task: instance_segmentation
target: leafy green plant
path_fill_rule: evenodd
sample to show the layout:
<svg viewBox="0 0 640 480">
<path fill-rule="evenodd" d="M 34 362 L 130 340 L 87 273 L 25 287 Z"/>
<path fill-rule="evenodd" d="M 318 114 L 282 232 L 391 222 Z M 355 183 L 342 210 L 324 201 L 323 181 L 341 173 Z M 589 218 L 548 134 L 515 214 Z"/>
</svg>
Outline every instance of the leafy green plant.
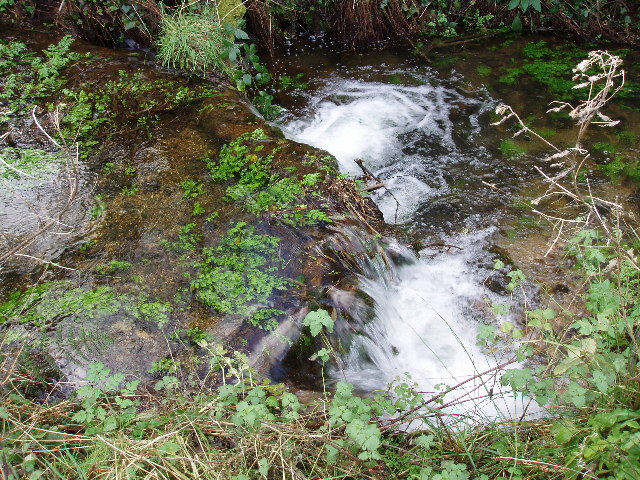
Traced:
<svg viewBox="0 0 640 480">
<path fill-rule="evenodd" d="M 6 147 L 0 150 L 0 158 L 10 166 L 8 167 L 0 162 L 0 178 L 8 179 L 18 179 L 23 178 L 22 171 L 36 181 L 46 179 L 59 170 L 64 161 L 59 153 L 52 152 L 48 152 L 39 149 L 25 148 Z"/>
<path fill-rule="evenodd" d="M 188 179 L 181 182 L 180 186 L 184 189 L 183 198 L 195 198 L 203 194 L 204 194 L 204 187 L 201 183 L 194 179 Z"/>
<path fill-rule="evenodd" d="M 100 275 L 110 275 L 118 271 L 124 271 L 129 269 L 132 265 L 130 262 L 118 260 L 112 260 L 107 264 L 103 264 L 99 265 L 95 268 L 95 272 Z"/>
<path fill-rule="evenodd" d="M 90 211 L 90 215 L 92 219 L 96 219 L 100 217 L 105 213 L 107 206 L 103 195 L 95 195 L 94 200 L 95 204 L 91 207 Z"/>
<path fill-rule="evenodd" d="M 133 185 L 129 186 L 126 186 L 122 188 L 121 192 L 123 195 L 130 196 L 135 196 L 139 191 L 140 187 L 137 185 Z"/>
<path fill-rule="evenodd" d="M 500 146 L 500 150 L 503 155 L 510 158 L 516 158 L 521 156 L 526 153 L 526 149 L 520 145 L 515 141 L 511 139 L 506 139 L 501 141 Z"/>
<path fill-rule="evenodd" d="M 196 217 L 202 215 L 207 212 L 206 211 L 199 202 L 194 202 L 193 208 L 192 211 L 192 216 Z"/>
<path fill-rule="evenodd" d="M 22 44 L 15 44 L 3 48 L 13 58 L 3 65 L 5 69 L 3 90 L 0 94 L 0 99 L 7 100 L 11 109 L 17 112 L 29 109 L 34 104 L 58 91 L 67 82 L 63 75 L 63 70 L 75 62 L 88 57 L 71 51 L 70 47 L 74 40 L 72 36 L 65 36 L 57 44 L 53 44 L 42 51 L 42 56 L 37 56 L 30 52 L 27 52 Z M 6 68 L 14 63 L 18 63 L 17 58 L 19 54 L 20 58 L 19 64 L 25 65 L 24 69 L 6 73 Z"/>
<path fill-rule="evenodd" d="M 229 144 L 223 146 L 216 162 L 207 157 L 203 159 L 207 165 L 211 176 L 216 181 L 227 181 L 235 178 L 236 183 L 227 188 L 225 199 L 229 201 L 242 201 L 250 212 L 256 215 L 267 212 L 277 215 L 278 219 L 284 223 L 292 225 L 313 225 L 331 221 L 327 214 L 321 210 L 310 208 L 303 199 L 307 195 L 312 194 L 323 177 L 320 173 L 307 174 L 301 179 L 294 176 L 281 176 L 272 169 L 274 154 L 264 155 L 260 153 L 264 147 L 260 144 L 254 147 L 255 142 L 268 139 L 260 128 L 250 133 L 242 134 Z M 295 173 L 287 170 L 287 174 Z"/>
<path fill-rule="evenodd" d="M 267 303 L 275 292 L 289 288 L 290 281 L 277 274 L 281 261 L 278 257 L 278 247 L 279 239 L 265 235 L 256 235 L 252 227 L 243 222 L 239 222 L 232 227 L 220 240 L 217 246 L 203 249 L 204 261 L 199 265 L 200 273 L 192 282 L 191 286 L 199 300 L 222 313 L 238 315 L 252 324 L 273 327 L 273 317 L 284 312 L 273 309 L 267 309 L 267 319 L 257 305 Z"/>
</svg>

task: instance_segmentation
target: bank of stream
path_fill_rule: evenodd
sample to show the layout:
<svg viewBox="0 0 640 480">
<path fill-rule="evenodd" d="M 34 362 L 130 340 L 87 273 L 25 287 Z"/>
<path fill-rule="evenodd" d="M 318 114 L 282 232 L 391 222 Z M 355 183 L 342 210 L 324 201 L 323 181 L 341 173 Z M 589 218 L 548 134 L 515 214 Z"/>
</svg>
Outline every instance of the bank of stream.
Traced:
<svg viewBox="0 0 640 480">
<path fill-rule="evenodd" d="M 529 279 L 527 308 L 544 304 L 539 292 L 550 292 L 557 303 L 574 293 L 581 278 L 559 252 L 546 253 L 552 234 L 531 211 L 530 201 L 546 187 L 535 169 L 545 148 L 530 139 L 511 140 L 509 129 L 490 126 L 497 103 L 509 103 L 552 141 L 567 144 L 575 132 L 567 118 L 545 116 L 544 106 L 557 92 L 541 91 L 532 65 L 561 48 L 577 58 L 582 53 L 544 37 L 502 38 L 482 47 L 472 47 L 428 59 L 400 45 L 366 54 L 338 53 L 320 42 L 293 45 L 271 66 L 283 87 L 277 99 L 286 109 L 274 129 L 254 115 L 246 101 L 228 87 L 147 67 L 143 52 L 117 52 L 80 46 L 92 59 L 77 62 L 63 100 L 90 109 L 94 123 L 106 109 L 116 116 L 102 138 L 91 138 L 78 163 L 80 198 L 65 215 L 63 223 L 78 227 L 63 235 L 46 234 L 33 243 L 35 264 L 15 256 L 5 267 L 4 295 L 17 286 L 37 300 L 4 312 L 9 323 L 42 304 L 36 318 L 47 326 L 53 359 L 70 384 L 84 380 L 89 364 L 100 360 L 113 369 L 150 379 L 176 370 L 177 365 L 196 367 L 208 353 L 204 337 L 249 354 L 250 362 L 263 374 L 302 388 L 321 389 L 319 364 L 307 360 L 315 347 L 307 335 L 299 342 L 301 322 L 309 308 L 327 307 L 338 321 L 333 343 L 339 358 L 330 369 L 333 381 L 348 380 L 363 392 L 377 391 L 408 374 L 421 391 L 432 392 L 499 365 L 507 357 L 491 355 L 476 346 L 476 326 L 518 321 L 524 299 L 507 292 L 508 272 L 521 268 Z M 7 234 L 24 236 L 38 227 L 38 216 L 52 215 L 65 194 L 55 172 L 56 154 L 31 119 L 9 115 L 10 148 L 41 148 L 49 170 L 38 182 L 6 176 L 3 228 Z M 221 293 L 202 292 L 202 284 L 229 282 L 230 278 L 212 277 L 225 242 L 246 239 L 276 241 L 278 261 L 264 250 L 257 265 L 296 281 L 264 279 L 279 286 L 251 299 L 257 306 L 232 308 L 219 300 Z M 611 114 L 624 120 L 618 129 L 590 137 L 598 162 L 587 166 L 596 188 L 633 206 L 637 114 L 635 98 L 627 95 Z M 367 185 L 340 180 L 325 150 L 336 158 L 341 172 L 355 178 L 367 171 L 385 186 L 370 194 L 388 225 L 383 224 L 373 204 L 356 193 Z M 462 409 L 493 417 L 521 415 L 526 409 L 508 400 L 470 407 L 465 399 Z M 493 371 L 490 378 L 478 378 L 465 395 L 498 397 L 499 384 Z M 210 167 L 217 162 L 247 162 L 252 180 L 239 169 L 224 173 Z M 277 322 L 273 335 L 257 327 L 256 313 L 262 309 Z M 104 84 L 120 90 L 121 104 L 101 104 Z M 52 36 L 30 34 L 29 48 L 45 48 Z M 56 280 L 48 294 L 26 286 Z M 100 306 L 82 304 L 94 293 L 103 299 Z M 62 309 L 46 303 L 47 295 L 64 300 Z M 83 299 L 71 307 L 64 289 Z M 282 188 L 297 192 L 287 201 L 280 198 Z M 74 270 L 71 274 L 45 263 L 44 259 Z M 268 174 L 255 170 L 257 164 L 274 169 Z M 268 195 L 261 199 L 251 188 L 262 188 Z M 241 190 L 228 182 L 239 174 Z M 19 32 L 9 32 L 8 40 L 20 40 Z M 42 199 L 38 205 L 29 202 L 37 193 Z M 291 203 L 302 194 L 306 205 Z M 228 231 L 245 232 L 231 240 Z M 494 271 L 496 259 L 507 266 Z M 300 89 L 300 75 L 310 86 Z M 506 314 L 494 314 L 500 303 Z M 617 162 L 617 171 L 605 166 Z"/>
</svg>

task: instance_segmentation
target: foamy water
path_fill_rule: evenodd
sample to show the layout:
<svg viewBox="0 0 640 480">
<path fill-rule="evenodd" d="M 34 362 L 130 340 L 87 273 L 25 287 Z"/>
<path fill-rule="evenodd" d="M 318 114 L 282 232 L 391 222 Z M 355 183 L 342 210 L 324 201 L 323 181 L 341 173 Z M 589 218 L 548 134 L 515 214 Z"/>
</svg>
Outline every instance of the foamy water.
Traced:
<svg viewBox="0 0 640 480">
<path fill-rule="evenodd" d="M 483 285 L 484 273 L 474 266 L 474 261 L 484 256 L 493 228 L 486 228 L 468 233 L 456 234 L 447 240 L 460 248 L 437 254 L 416 257 L 405 251 L 405 264 L 394 268 L 379 268 L 374 259 L 360 271 L 360 289 L 373 300 L 374 320 L 360 319 L 364 326 L 360 333 L 352 333 L 344 343 L 348 348 L 341 361 L 344 369 L 332 372 L 336 380 L 346 379 L 362 391 L 385 390 L 390 383 L 406 377 L 428 396 L 491 369 L 503 362 L 506 358 L 489 355 L 476 345 L 476 328 L 480 321 L 497 323 L 486 306 L 491 301 L 503 301 Z M 469 165 L 469 172 L 479 162 L 492 162 L 482 150 L 461 148 L 456 140 L 456 123 L 451 119 L 453 110 L 464 108 L 470 113 L 463 120 L 468 138 L 481 134 L 477 117 L 492 107 L 494 102 L 489 98 L 470 98 L 451 88 L 429 84 L 414 86 L 384 84 L 335 78 L 313 96 L 304 112 L 286 118 L 283 126 L 287 137 L 327 150 L 336 157 L 343 172 L 353 175 L 362 174 L 354 160 L 362 159 L 370 170 L 383 179 L 393 195 L 382 193 L 375 198 L 387 221 L 408 222 L 425 204 L 448 193 L 450 188 L 443 179 L 450 165 Z M 450 413 L 473 413 L 484 418 L 511 418 L 522 415 L 529 401 L 512 394 L 500 385 L 499 376 L 486 376 L 469 382 L 462 388 L 448 394 L 444 401 L 455 403 L 446 410 Z"/>
</svg>

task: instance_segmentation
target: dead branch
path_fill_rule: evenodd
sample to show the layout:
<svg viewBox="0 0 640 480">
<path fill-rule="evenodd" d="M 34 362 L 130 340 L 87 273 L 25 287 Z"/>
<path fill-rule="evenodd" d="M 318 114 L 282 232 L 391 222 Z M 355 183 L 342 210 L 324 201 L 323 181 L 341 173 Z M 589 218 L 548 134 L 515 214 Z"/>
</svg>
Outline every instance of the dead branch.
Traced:
<svg viewBox="0 0 640 480">
<path fill-rule="evenodd" d="M 551 102 L 549 112 L 556 112 L 567 110 L 570 117 L 576 120 L 579 129 L 573 147 L 562 149 L 542 137 L 526 125 L 510 106 L 502 104 L 497 107 L 495 112 L 503 117 L 492 125 L 499 125 L 513 118 L 519 129 L 513 137 L 526 133 L 538 139 L 556 152 L 543 160 L 548 163 L 554 161 L 551 167 L 561 169 L 558 173 L 550 174 L 537 165 L 536 169 L 549 185 L 547 191 L 531 203 L 535 205 L 554 196 L 564 197 L 585 209 L 586 213 L 582 219 L 568 218 L 534 209 L 535 212 L 556 225 L 558 233 L 547 253 L 551 252 L 553 245 L 557 244 L 561 234 L 572 230 L 566 227 L 582 228 L 594 221 L 604 232 L 609 242 L 613 244 L 622 255 L 627 258 L 633 267 L 640 270 L 640 265 L 633 253 L 625 249 L 616 228 L 611 227 L 607 218 L 599 211 L 598 206 L 605 206 L 613 211 L 613 216 L 616 220 L 615 225 L 619 225 L 624 217 L 623 207 L 619 203 L 601 199 L 593 194 L 590 183 L 586 181 L 586 188 L 579 184 L 578 175 L 581 167 L 591 154 L 582 147 L 582 141 L 589 126 L 611 127 L 620 123 L 601 112 L 602 108 L 623 88 L 625 81 L 625 72 L 621 69 L 622 59 L 605 51 L 592 51 L 585 60 L 579 63 L 573 71 L 573 80 L 577 82 L 573 89 L 587 89 L 587 98 L 576 106 L 563 102 Z M 595 68 L 598 73 L 592 73 Z"/>
</svg>

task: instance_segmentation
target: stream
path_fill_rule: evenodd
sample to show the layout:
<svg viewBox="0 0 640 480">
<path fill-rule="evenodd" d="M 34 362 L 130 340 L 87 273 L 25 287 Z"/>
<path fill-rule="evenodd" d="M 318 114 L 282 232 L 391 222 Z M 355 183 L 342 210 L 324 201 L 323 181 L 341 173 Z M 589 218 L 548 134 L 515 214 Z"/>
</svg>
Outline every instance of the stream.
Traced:
<svg viewBox="0 0 640 480">
<path fill-rule="evenodd" d="M 498 377 L 477 375 L 495 367 L 513 353 L 490 354 L 476 345 L 476 326 L 514 321 L 514 315 L 496 316 L 489 307 L 497 302 L 515 307 L 522 299 L 512 297 L 503 289 L 490 288 L 495 244 L 506 243 L 516 252 L 524 238 L 542 234 L 536 219 L 522 221 L 526 216 L 517 203 L 532 198 L 542 183 L 534 168 L 540 150 L 532 145 L 516 158 L 504 155 L 499 146 L 504 134 L 491 125 L 493 111 L 500 102 L 516 101 L 515 108 L 525 114 L 540 110 L 541 95 L 504 99 L 475 72 L 485 59 L 478 48 L 456 64 L 437 69 L 403 49 L 388 48 L 371 54 L 337 54 L 322 46 L 305 45 L 305 55 L 284 57 L 275 67 L 292 76 L 298 73 L 310 74 L 309 89 L 280 96 L 288 109 L 278 122 L 288 138 L 327 150 L 337 158 L 342 172 L 354 177 L 363 173 L 354 160 L 359 160 L 388 187 L 376 191 L 372 196 L 388 223 L 393 223 L 428 247 L 416 253 L 401 245 L 391 246 L 400 262 L 382 262 L 380 258 L 368 258 L 354 274 L 358 277 L 360 295 L 368 299 L 366 309 L 357 301 L 347 314 L 360 328 L 338 332 L 343 347 L 339 364 L 330 371 L 333 381 L 347 380 L 363 392 L 385 391 L 390 383 L 405 379 L 429 395 L 473 377 L 478 377 L 445 396 L 448 412 L 500 420 L 540 413 L 540 408 L 502 388 Z M 518 266 L 538 259 L 513 258 Z"/>
</svg>

